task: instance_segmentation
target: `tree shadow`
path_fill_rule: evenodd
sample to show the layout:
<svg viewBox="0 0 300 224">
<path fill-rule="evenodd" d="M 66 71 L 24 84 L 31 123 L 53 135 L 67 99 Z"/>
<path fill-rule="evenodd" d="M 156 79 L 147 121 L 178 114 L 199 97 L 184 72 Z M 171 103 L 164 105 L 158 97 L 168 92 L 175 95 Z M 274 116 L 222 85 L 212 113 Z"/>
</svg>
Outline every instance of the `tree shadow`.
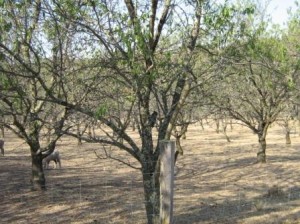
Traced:
<svg viewBox="0 0 300 224">
<path fill-rule="evenodd" d="M 300 211 L 292 212 L 280 218 L 281 222 L 278 222 L 278 216 L 271 216 L 274 214 L 299 207 L 300 193 L 300 188 L 296 188 L 290 189 L 282 195 L 269 196 L 266 194 L 251 198 L 247 198 L 243 196 L 237 199 L 230 199 L 230 197 L 224 199 L 222 203 L 218 202 L 208 202 L 198 201 L 198 203 L 193 203 L 186 207 L 184 212 L 174 217 L 174 223 L 182 224 L 187 223 L 230 223 L 234 224 L 243 223 L 244 220 L 261 217 L 259 221 L 257 220 L 250 223 L 282 223 L 287 220 L 300 220 Z M 269 217 L 268 219 L 264 219 L 264 217 Z"/>
<path fill-rule="evenodd" d="M 178 165 L 179 169 L 175 183 L 176 187 L 175 196 L 175 223 L 243 223 L 243 220 L 253 219 L 252 223 L 274 223 L 280 217 L 281 223 L 286 220 L 300 220 L 299 211 L 293 211 L 300 205 L 300 189 L 297 185 L 300 181 L 300 177 L 298 177 L 298 167 L 291 164 L 287 169 L 284 162 L 287 161 L 295 163 L 300 160 L 300 156 L 290 155 L 279 156 L 273 155 L 268 157 L 268 162 L 265 164 L 256 164 L 253 157 L 246 156 L 240 159 L 230 160 L 225 159 L 212 162 L 208 159 L 203 159 L 196 163 L 196 157 L 190 158 Z M 268 195 L 270 190 L 273 186 L 277 186 L 285 193 L 282 195 Z M 223 155 L 220 152 L 215 158 Z M 264 218 L 269 216 L 269 219 Z"/>
</svg>

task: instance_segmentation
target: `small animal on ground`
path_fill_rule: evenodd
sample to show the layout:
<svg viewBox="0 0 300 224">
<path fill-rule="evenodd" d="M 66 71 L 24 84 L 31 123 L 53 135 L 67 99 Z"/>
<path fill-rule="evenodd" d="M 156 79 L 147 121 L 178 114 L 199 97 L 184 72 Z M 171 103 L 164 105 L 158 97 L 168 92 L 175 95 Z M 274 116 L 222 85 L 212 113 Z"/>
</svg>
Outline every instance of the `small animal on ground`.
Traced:
<svg viewBox="0 0 300 224">
<path fill-rule="evenodd" d="M 61 160 L 60 156 L 59 151 L 55 150 L 57 151 L 54 151 L 49 155 L 43 159 L 42 164 L 43 162 L 43 168 L 45 169 L 49 169 L 49 165 L 50 161 L 54 161 L 56 165 L 56 169 L 59 165 L 59 168 L 61 168 Z"/>
<path fill-rule="evenodd" d="M 0 145 L 1 153 L 4 157 L 4 140 L 1 140 L 0 138 Z"/>
</svg>

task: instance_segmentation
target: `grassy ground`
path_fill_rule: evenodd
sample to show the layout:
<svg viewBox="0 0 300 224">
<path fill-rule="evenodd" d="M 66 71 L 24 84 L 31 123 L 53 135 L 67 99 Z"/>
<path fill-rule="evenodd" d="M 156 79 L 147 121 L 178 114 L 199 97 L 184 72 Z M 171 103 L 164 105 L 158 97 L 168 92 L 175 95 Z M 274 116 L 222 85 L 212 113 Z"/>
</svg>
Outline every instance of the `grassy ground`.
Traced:
<svg viewBox="0 0 300 224">
<path fill-rule="evenodd" d="M 271 127 L 267 140 L 267 164 L 255 164 L 257 147 L 257 138 L 249 129 L 235 124 L 232 130 L 227 131 L 232 142 L 227 142 L 224 135 L 216 132 L 211 124 L 206 124 L 204 130 L 198 124 L 190 127 L 187 134 L 187 139 L 182 141 L 184 155 L 179 158 L 176 168 L 174 204 L 174 223 L 243 223 L 248 224 L 253 223 L 300 223 L 300 138 L 298 132 L 294 131 L 292 135 L 292 146 L 286 146 L 284 133 L 280 125 Z M 71 138 L 64 138 L 57 147 L 62 157 L 62 169 L 54 169 L 54 163 L 49 164 L 52 169 L 46 171 L 47 191 L 42 193 L 30 191 L 30 181 L 31 164 L 29 150 L 25 143 L 6 131 L 5 142 L 5 156 L 0 158 L 0 223 L 140 223 L 146 223 L 143 201 L 143 191 L 140 171 L 128 167 L 116 161 L 98 158 L 95 153 L 103 156 L 103 148 L 96 144 L 85 143 L 78 147 L 76 140 Z M 134 165 L 138 165 L 125 154 L 115 149 L 110 149 L 109 153 L 120 158 L 126 158 Z M 131 131 L 131 135 L 137 137 L 136 133 Z"/>
</svg>

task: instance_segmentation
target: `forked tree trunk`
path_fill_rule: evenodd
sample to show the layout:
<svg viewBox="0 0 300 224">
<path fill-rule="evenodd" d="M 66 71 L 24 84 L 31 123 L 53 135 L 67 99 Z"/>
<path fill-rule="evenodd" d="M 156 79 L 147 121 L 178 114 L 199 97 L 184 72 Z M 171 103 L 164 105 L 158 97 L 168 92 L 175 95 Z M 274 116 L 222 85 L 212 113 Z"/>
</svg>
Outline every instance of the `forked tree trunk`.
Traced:
<svg viewBox="0 0 300 224">
<path fill-rule="evenodd" d="M 200 119 L 199 123 L 200 121 L 200 125 L 203 131 L 204 131 L 204 128 L 203 119 Z"/>
<path fill-rule="evenodd" d="M 227 141 L 227 142 L 231 142 L 231 141 L 228 135 L 227 134 L 227 122 L 225 119 L 225 123 L 221 124 L 223 125 L 222 130 L 223 130 L 223 134 L 224 134 Z"/>
<path fill-rule="evenodd" d="M 31 152 L 32 164 L 32 175 L 31 179 L 32 187 L 33 190 L 45 190 L 46 188 L 46 182 L 42 164 L 42 155 L 41 153 L 35 154 L 36 150 L 32 150 Z"/>
</svg>

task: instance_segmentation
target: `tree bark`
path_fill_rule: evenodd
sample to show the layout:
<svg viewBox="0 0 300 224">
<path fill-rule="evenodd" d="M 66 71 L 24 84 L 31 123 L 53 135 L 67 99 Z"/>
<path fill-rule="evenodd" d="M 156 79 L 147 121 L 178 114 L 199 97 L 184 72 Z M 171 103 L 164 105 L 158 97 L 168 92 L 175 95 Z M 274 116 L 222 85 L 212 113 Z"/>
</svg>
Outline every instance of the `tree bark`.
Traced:
<svg viewBox="0 0 300 224">
<path fill-rule="evenodd" d="M 286 145 L 290 145 L 291 144 L 290 131 L 288 130 L 286 130 L 286 137 L 285 135 L 286 139 Z"/>
<path fill-rule="evenodd" d="M 257 163 L 266 163 L 266 149 L 267 145 L 266 140 L 267 133 L 269 126 L 271 123 L 272 122 L 268 122 L 261 120 L 258 125 L 258 127 L 256 133 L 258 134 L 259 146 L 260 146 L 257 155 Z"/>
<path fill-rule="evenodd" d="M 1 134 L 1 138 L 3 138 L 4 140 L 5 135 L 4 130 L 4 126 L 2 125 L 0 125 Z"/>
<path fill-rule="evenodd" d="M 46 188 L 46 182 L 43 169 L 42 162 L 42 154 L 40 153 L 36 154 L 36 150 L 31 150 L 32 164 L 32 179 L 31 177 L 32 189 L 35 190 L 45 190 Z"/>
<path fill-rule="evenodd" d="M 145 169 L 143 171 L 143 181 L 144 191 L 145 203 L 147 218 L 147 223 L 150 224 L 158 224 L 159 222 L 159 215 L 160 203 L 159 204 L 160 196 L 159 180 L 158 179 L 159 175 L 150 172 L 152 171 Z"/>
<path fill-rule="evenodd" d="M 216 124 L 216 133 L 219 133 L 220 131 L 220 121 L 217 117 L 215 120 Z"/>
<path fill-rule="evenodd" d="M 266 163 L 266 149 L 267 145 L 266 143 L 266 139 L 264 135 L 260 136 L 259 137 L 259 146 L 260 146 L 259 150 L 257 154 L 257 162 L 260 163 Z"/>
<path fill-rule="evenodd" d="M 4 129 L 4 125 L 5 121 L 4 122 L 4 117 L 0 117 L 0 123 L 1 137 L 2 138 L 4 139 L 5 137 Z"/>
<path fill-rule="evenodd" d="M 82 141 L 81 137 L 82 135 L 80 129 L 80 125 L 78 122 L 76 126 L 77 128 L 77 144 L 78 146 L 82 145 Z"/>
</svg>

